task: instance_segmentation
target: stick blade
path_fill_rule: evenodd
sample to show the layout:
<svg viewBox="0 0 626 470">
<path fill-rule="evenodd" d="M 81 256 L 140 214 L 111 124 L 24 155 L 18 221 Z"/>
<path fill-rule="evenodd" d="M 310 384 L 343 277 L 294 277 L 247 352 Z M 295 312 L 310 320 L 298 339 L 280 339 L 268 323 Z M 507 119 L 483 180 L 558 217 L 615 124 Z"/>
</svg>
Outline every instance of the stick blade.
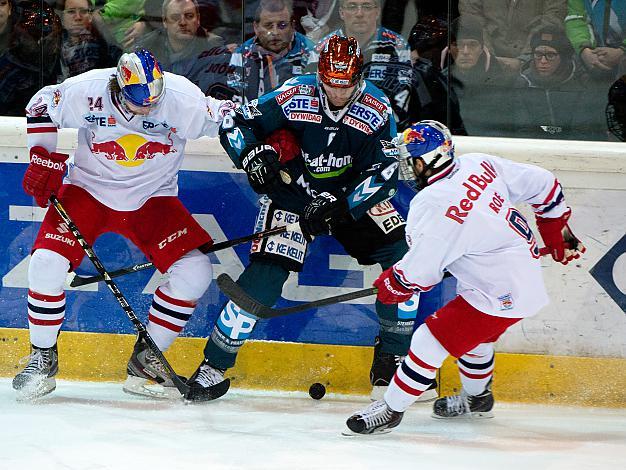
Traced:
<svg viewBox="0 0 626 470">
<path fill-rule="evenodd" d="M 261 304 L 251 297 L 227 274 L 223 273 L 218 276 L 216 280 L 219 289 L 231 300 L 242 309 L 251 314 L 260 317 L 266 317 L 268 314 L 268 310 L 271 315 L 271 308 Z"/>
</svg>

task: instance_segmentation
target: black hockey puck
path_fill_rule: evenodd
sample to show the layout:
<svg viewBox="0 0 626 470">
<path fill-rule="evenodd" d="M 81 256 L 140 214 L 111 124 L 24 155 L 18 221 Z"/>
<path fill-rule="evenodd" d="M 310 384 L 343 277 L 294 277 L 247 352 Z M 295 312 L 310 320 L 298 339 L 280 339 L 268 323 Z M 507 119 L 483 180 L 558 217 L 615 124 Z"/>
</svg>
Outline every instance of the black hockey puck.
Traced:
<svg viewBox="0 0 626 470">
<path fill-rule="evenodd" d="M 325 393 L 326 393 L 326 389 L 324 385 L 320 383 L 315 383 L 310 386 L 309 390 L 309 394 L 313 399 L 318 400 L 319 400 L 324 397 Z"/>
</svg>

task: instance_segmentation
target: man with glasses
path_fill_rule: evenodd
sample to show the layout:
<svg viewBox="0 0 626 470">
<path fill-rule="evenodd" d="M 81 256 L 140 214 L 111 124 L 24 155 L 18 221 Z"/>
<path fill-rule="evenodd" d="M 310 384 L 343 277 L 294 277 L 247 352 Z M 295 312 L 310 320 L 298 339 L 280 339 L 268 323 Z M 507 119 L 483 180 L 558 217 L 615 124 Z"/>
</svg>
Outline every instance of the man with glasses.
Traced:
<svg viewBox="0 0 626 470">
<path fill-rule="evenodd" d="M 344 26 L 331 33 L 316 46 L 316 52 L 321 51 L 328 39 L 333 35 L 351 36 L 356 38 L 363 51 L 364 59 L 364 78 L 370 80 L 385 93 L 390 100 L 396 118 L 400 123 L 407 118 L 410 92 L 411 72 L 410 51 L 407 43 L 401 35 L 379 25 L 381 10 L 380 0 L 340 0 L 339 14 Z M 314 71 L 314 66 L 309 66 L 310 71 Z"/>
<path fill-rule="evenodd" d="M 255 14 L 253 23 L 255 36 L 243 44 L 233 53 L 230 63 L 232 71 L 228 78 L 228 85 L 235 89 L 237 95 L 246 102 L 257 98 L 295 76 L 302 75 L 309 61 L 309 56 L 314 47 L 313 43 L 303 35 L 294 30 L 293 7 L 291 0 L 261 0 Z"/>
<path fill-rule="evenodd" d="M 602 103 L 594 94 L 588 92 L 588 73 L 577 58 L 574 50 L 563 29 L 559 27 L 547 27 L 540 30 L 533 35 L 530 42 L 532 57 L 531 61 L 524 65 L 515 83 L 516 89 L 513 109 L 516 125 L 516 136 L 528 138 L 579 139 L 606 140 Z"/>
</svg>

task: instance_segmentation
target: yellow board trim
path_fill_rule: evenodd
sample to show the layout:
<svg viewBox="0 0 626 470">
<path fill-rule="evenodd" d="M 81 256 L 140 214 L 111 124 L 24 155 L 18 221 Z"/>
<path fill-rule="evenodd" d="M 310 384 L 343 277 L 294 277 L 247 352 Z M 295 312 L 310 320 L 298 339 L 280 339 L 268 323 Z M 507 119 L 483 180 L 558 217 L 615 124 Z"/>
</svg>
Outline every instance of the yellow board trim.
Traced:
<svg viewBox="0 0 626 470">
<path fill-rule="evenodd" d="M 626 359 L 577 357 L 497 353 L 494 391 L 497 401 L 505 401 L 570 405 L 626 407 Z M 325 384 L 329 393 L 356 394 L 367 394 L 371 391 L 368 379 L 373 348 L 362 347 L 259 341 L 248 341 L 241 350 L 237 366 L 227 372 L 235 387 L 272 390 L 305 391 L 314 381 Z M 74 332 L 63 332 L 59 338 L 60 372 L 58 377 L 63 379 L 95 381 L 124 381 L 126 365 L 135 341 L 135 335 Z M 18 361 L 29 353 L 29 330 L 0 328 L 0 376 L 11 377 L 23 367 Z M 178 338 L 166 354 L 178 373 L 189 376 L 202 360 L 205 338 Z M 440 372 L 440 393 L 444 395 L 459 391 L 458 373 L 453 358 L 448 358 Z"/>
</svg>

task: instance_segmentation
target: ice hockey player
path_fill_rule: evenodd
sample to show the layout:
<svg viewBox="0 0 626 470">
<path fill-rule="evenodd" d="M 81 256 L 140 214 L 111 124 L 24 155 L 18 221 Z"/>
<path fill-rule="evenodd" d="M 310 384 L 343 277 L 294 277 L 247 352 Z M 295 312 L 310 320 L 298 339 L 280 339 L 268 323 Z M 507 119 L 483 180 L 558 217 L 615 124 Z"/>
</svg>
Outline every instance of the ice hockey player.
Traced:
<svg viewBox="0 0 626 470">
<path fill-rule="evenodd" d="M 308 244 L 317 235 L 332 234 L 359 263 L 364 265 L 379 264 L 385 269 L 400 259 L 407 250 L 404 233 L 404 221 L 388 200 L 396 193 L 398 162 L 390 143 L 397 131 L 388 99 L 377 87 L 362 79 L 362 55 L 355 38 L 333 36 L 321 52 L 317 74 L 309 74 L 288 80 L 283 86 L 238 109 L 233 120 L 225 119 L 220 132 L 223 146 L 236 165 L 246 171 L 252 189 L 263 196 L 255 229 L 261 230 L 299 219 L 301 231 L 271 238 L 253 245 L 249 264 L 236 282 L 260 303 L 271 306 L 278 300 L 290 272 L 299 272 L 302 268 Z M 259 319 L 229 301 L 222 310 L 205 348 L 205 359 L 191 379 L 191 387 L 206 389 L 206 400 L 219 397 L 214 390 L 225 382 L 224 371 L 234 365 L 239 350 Z M 376 309 L 381 326 L 371 373 L 371 382 L 382 389 L 387 385 L 397 366 L 396 362 L 408 349 L 415 315 L 399 316 L 397 306 L 377 302 Z M 271 136 L 280 151 L 280 157 L 274 147 L 265 141 Z"/>
<path fill-rule="evenodd" d="M 531 204 L 542 239 L 555 261 L 565 264 L 581 255 L 585 248 L 567 226 L 572 211 L 566 205 L 561 186 L 552 173 L 536 166 L 517 163 L 487 154 L 470 153 L 455 159 L 453 142 L 448 129 L 437 121 L 421 121 L 404 131 L 397 142 L 400 153 L 400 173 L 419 191 L 410 204 L 406 233 L 409 251 L 401 260 L 383 272 L 374 284 L 378 289 L 378 300 L 387 304 L 402 302 L 418 291 L 427 291 L 441 280 L 445 269 L 456 277 L 458 296 L 428 318 L 413 334 L 408 354 L 396 372 L 383 398 L 351 416 L 346 422 L 351 433 L 368 434 L 385 432 L 399 425 L 404 412 L 429 385 L 446 357 L 451 355 L 457 358 L 462 386 L 460 395 L 438 398 L 434 404 L 433 416 L 437 418 L 491 417 L 494 401 L 490 386 L 494 367 L 494 342 L 508 328 L 522 319 L 536 314 L 549 301 L 541 274 L 539 245 L 528 223 L 514 205 L 519 202 Z"/>
<path fill-rule="evenodd" d="M 154 56 L 147 49 L 121 55 L 117 68 L 93 70 L 40 90 L 27 104 L 27 130 L 30 161 L 23 180 L 24 191 L 34 197 L 39 206 L 46 207 L 50 196 L 56 194 L 89 244 L 104 232 L 116 232 L 132 240 L 162 273 L 169 273 L 169 280 L 157 288 L 149 313 L 148 331 L 160 349 L 166 350 L 184 327 L 212 279 L 212 263 L 196 248 L 212 242 L 211 237 L 200 227 L 177 197 L 177 175 L 182 163 L 185 140 L 205 135 L 216 136 L 222 117 L 233 109 L 232 102 L 205 97 L 201 91 L 184 77 L 163 72 Z M 57 338 L 65 313 L 64 283 L 68 272 L 81 264 L 84 252 L 55 210 L 48 210 L 34 245 L 29 267 L 28 320 L 32 346 L 29 364 L 13 379 L 13 387 L 22 398 L 37 398 L 55 390 L 58 367 Z M 160 363 L 144 342 L 138 340 L 128 364 L 128 377 L 123 390 L 132 393 L 162 396 L 175 389 Z M 68 155 L 57 152 L 57 128 L 79 128 L 77 149 L 65 181 Z"/>
</svg>

